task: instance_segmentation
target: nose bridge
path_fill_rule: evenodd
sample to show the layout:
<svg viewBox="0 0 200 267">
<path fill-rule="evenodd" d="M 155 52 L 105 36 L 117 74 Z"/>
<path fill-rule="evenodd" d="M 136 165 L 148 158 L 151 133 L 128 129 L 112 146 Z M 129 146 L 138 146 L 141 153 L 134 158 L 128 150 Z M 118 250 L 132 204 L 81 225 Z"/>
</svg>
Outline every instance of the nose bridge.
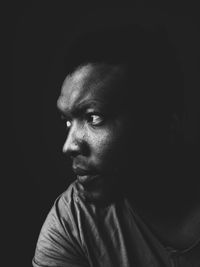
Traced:
<svg viewBox="0 0 200 267">
<path fill-rule="evenodd" d="M 73 122 L 68 134 L 68 135 L 65 142 L 63 146 L 63 152 L 66 153 L 79 152 L 81 145 L 83 137 L 83 132 L 81 128 L 78 124 L 79 123 Z"/>
</svg>

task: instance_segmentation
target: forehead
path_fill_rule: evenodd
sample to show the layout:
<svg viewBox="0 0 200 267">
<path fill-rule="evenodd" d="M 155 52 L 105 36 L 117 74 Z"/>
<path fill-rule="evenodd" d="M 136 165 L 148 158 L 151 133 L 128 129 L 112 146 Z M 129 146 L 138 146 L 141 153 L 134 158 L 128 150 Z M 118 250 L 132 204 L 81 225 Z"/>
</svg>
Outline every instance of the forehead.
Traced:
<svg viewBox="0 0 200 267">
<path fill-rule="evenodd" d="M 97 65 L 93 64 L 89 64 L 80 67 L 71 74 L 67 76 L 63 84 L 60 95 L 57 102 L 58 108 L 62 111 L 69 111 L 75 108 L 80 104 L 94 101 L 101 102 L 105 103 L 111 100 L 119 89 L 119 81 L 123 75 L 123 71 L 122 67 L 118 66 L 112 66 L 100 64 Z"/>
</svg>

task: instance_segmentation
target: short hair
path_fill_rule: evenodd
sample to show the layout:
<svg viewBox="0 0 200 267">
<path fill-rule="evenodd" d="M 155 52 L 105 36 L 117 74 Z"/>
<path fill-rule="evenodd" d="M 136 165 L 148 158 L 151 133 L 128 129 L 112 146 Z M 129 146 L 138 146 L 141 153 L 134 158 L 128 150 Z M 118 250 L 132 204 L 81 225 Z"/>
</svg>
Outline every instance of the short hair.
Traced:
<svg viewBox="0 0 200 267">
<path fill-rule="evenodd" d="M 143 102 L 147 109 L 146 101 L 151 102 L 152 107 L 159 107 L 164 112 L 158 111 L 162 114 L 165 113 L 171 116 L 175 112 L 181 116 L 184 110 L 183 75 L 180 64 L 178 54 L 174 46 L 170 42 L 164 29 L 154 31 L 146 29 L 140 25 L 128 25 L 98 30 L 89 31 L 77 37 L 68 49 L 65 59 L 65 73 L 69 74 L 79 67 L 91 63 L 100 63 L 112 65 L 122 65 L 126 70 L 126 81 L 129 85 L 124 91 L 124 95 L 126 92 L 126 101 L 133 101 L 137 106 Z M 136 86 L 129 86 L 134 83 Z"/>
</svg>

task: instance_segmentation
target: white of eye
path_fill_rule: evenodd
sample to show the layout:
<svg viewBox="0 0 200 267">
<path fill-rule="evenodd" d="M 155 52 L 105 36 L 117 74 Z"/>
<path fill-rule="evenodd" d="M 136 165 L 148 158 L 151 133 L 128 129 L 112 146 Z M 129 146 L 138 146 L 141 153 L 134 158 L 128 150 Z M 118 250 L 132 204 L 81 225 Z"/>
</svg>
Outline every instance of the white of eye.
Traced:
<svg viewBox="0 0 200 267">
<path fill-rule="evenodd" d="M 67 128 L 70 128 L 72 123 L 70 121 L 66 121 L 66 124 Z"/>
<path fill-rule="evenodd" d="M 102 123 L 103 120 L 101 116 L 97 115 L 91 115 L 91 120 L 92 118 L 91 122 L 93 125 L 97 125 L 101 123 Z"/>
</svg>

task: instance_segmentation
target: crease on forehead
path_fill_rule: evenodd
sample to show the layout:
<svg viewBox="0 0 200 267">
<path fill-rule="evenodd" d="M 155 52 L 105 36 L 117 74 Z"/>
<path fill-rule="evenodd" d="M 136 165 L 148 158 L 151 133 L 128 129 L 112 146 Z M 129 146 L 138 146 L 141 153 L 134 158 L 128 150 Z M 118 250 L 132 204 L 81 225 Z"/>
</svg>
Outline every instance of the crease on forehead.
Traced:
<svg viewBox="0 0 200 267">
<path fill-rule="evenodd" d="M 103 100 L 104 93 L 108 92 L 109 83 L 114 79 L 118 78 L 120 73 L 122 73 L 122 69 L 118 66 L 112 66 L 100 64 L 86 64 L 88 65 L 81 66 L 74 72 L 66 77 L 62 87 L 61 94 L 58 100 L 58 107 L 63 110 L 68 109 L 70 110 L 73 106 L 74 107 L 81 102 L 93 99 L 96 100 Z M 96 92 L 99 92 L 98 97 Z"/>
<path fill-rule="evenodd" d="M 84 81 L 86 77 L 89 73 L 90 72 L 90 68 L 89 66 L 85 66 L 87 67 L 80 69 L 82 70 L 77 70 L 71 74 L 67 75 L 67 76 L 64 81 L 61 89 L 61 93 L 58 99 L 57 104 L 58 108 L 62 110 L 70 109 L 70 104 L 72 105 L 71 101 L 68 101 L 72 99 L 78 100 L 78 99 L 80 96 L 81 88 L 84 87 Z"/>
</svg>

